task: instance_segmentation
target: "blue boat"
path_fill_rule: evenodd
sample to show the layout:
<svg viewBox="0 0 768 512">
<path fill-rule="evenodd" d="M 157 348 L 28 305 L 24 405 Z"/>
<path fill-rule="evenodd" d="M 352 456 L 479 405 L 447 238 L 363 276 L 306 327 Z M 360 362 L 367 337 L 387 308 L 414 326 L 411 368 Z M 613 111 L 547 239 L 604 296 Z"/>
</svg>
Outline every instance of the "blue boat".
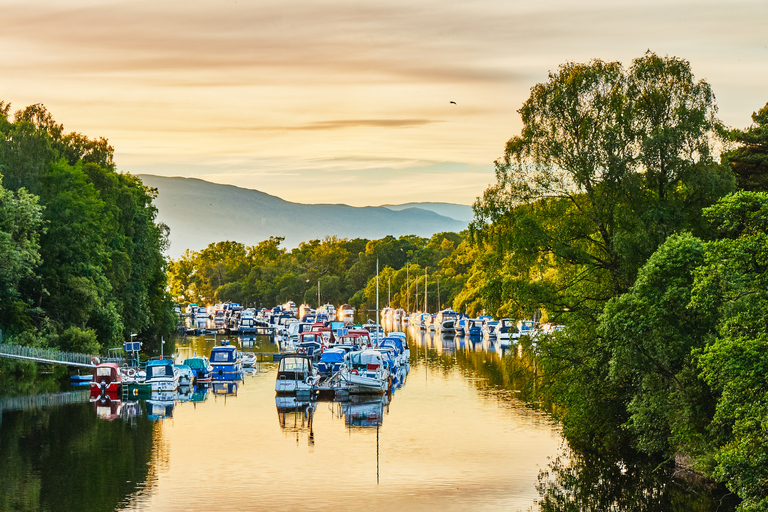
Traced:
<svg viewBox="0 0 768 512">
<path fill-rule="evenodd" d="M 236 347 L 230 344 L 226 340 L 220 345 L 212 348 L 210 358 L 210 362 L 213 367 L 213 378 L 220 380 L 239 380 L 242 376 L 242 359 Z"/>
</svg>

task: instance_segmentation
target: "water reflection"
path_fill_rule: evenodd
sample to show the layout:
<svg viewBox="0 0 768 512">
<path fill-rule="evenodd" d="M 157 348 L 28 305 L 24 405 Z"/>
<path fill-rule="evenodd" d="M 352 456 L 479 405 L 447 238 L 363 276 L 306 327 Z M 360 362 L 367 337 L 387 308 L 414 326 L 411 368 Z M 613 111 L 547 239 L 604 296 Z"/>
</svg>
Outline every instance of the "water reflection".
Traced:
<svg viewBox="0 0 768 512">
<path fill-rule="evenodd" d="M 625 512 L 721 512 L 735 510 L 738 500 L 722 488 L 691 473 L 675 469 L 673 465 L 640 459 L 632 461 L 624 459 L 620 462 L 610 458 L 567 452 L 550 463 L 545 471 L 540 472 L 537 488 L 541 496 L 539 503 L 543 512 L 574 512 L 615 510 Z"/>
<path fill-rule="evenodd" d="M 365 495 L 366 507 L 382 510 L 529 510 L 538 498 L 542 510 L 695 511 L 734 510 L 730 502 L 718 506 L 717 493 L 705 483 L 681 477 L 670 468 L 613 458 L 591 458 L 572 452 L 562 453 L 562 438 L 548 413 L 551 408 L 537 393 L 536 363 L 528 350 L 510 351 L 491 340 L 451 337 L 445 333 L 411 330 L 411 369 L 408 385 L 396 390 L 396 396 L 321 402 L 274 396 L 276 364 L 268 363 L 244 375 L 242 381 L 223 381 L 122 401 L 119 395 L 94 400 L 65 406 L 4 410 L 0 430 L 0 510 L 210 510 L 226 494 L 228 509 L 243 510 L 257 507 L 268 509 L 291 509 L 298 496 L 321 496 L 307 508 L 324 511 L 345 509 Z M 208 353 L 221 336 L 199 336 L 177 342 L 177 357 Z M 256 337 L 261 351 L 278 350 L 267 338 Z M 344 485 L 329 485 L 330 470 Z M 230 337 L 241 348 L 250 340 Z M 210 436 L 226 428 L 228 436 Z"/>
</svg>

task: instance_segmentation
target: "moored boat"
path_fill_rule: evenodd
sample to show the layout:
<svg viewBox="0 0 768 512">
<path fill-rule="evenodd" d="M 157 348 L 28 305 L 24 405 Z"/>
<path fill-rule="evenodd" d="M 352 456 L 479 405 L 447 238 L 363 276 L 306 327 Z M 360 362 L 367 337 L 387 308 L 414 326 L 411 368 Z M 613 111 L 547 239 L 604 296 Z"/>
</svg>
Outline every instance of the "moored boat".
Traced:
<svg viewBox="0 0 768 512">
<path fill-rule="evenodd" d="M 344 304 L 339 307 L 337 314 L 338 321 L 342 322 L 346 325 L 352 324 L 354 322 L 354 318 L 355 308 L 348 304 Z"/>
<path fill-rule="evenodd" d="M 195 382 L 206 382 L 211 380 L 213 368 L 210 364 L 208 358 L 201 356 L 193 356 L 193 357 L 185 359 L 183 364 L 189 367 L 195 375 Z"/>
<path fill-rule="evenodd" d="M 172 361 L 167 359 L 161 360 L 152 360 L 148 361 L 146 369 L 146 376 L 145 383 L 150 385 L 151 392 L 173 392 L 178 388 L 179 382 L 179 375 L 178 371 L 174 366 Z"/>
<path fill-rule="evenodd" d="M 367 349 L 362 351 L 348 353 L 347 366 L 340 372 L 341 386 L 351 394 L 383 394 L 388 390 L 391 383 L 390 374 L 386 367 L 383 354 L 377 350 Z"/>
<path fill-rule="evenodd" d="M 212 374 L 214 379 L 231 380 L 239 380 L 242 376 L 242 359 L 236 347 L 232 345 L 225 339 L 221 344 L 212 348 L 209 360 L 213 368 Z"/>
<path fill-rule="evenodd" d="M 122 376 L 118 364 L 114 363 L 101 363 L 94 368 L 92 378 L 90 382 L 90 390 L 92 396 L 96 396 L 109 394 L 117 394 L 122 383 Z"/>
<path fill-rule="evenodd" d="M 318 378 L 314 369 L 312 359 L 306 355 L 294 354 L 290 354 L 283 357 L 280 361 L 277 374 L 275 390 L 277 394 L 284 394 L 309 393 L 317 382 Z"/>
</svg>

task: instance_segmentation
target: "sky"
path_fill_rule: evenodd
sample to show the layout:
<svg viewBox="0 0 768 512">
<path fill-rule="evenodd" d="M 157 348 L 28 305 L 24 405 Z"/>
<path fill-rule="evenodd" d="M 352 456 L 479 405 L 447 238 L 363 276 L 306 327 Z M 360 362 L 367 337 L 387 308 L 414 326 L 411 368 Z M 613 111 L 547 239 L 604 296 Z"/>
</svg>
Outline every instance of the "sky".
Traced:
<svg viewBox="0 0 768 512">
<path fill-rule="evenodd" d="M 569 61 L 617 60 L 628 66 L 648 50 L 689 60 L 696 78 L 708 80 L 715 92 L 721 120 L 731 127 L 749 127 L 751 114 L 768 102 L 768 8 L 766 0 L 578 0 L 407 0 L 328 1 L 324 0 L 153 0 L 0 0 L 0 100 L 12 103 L 14 110 L 42 102 L 66 130 L 110 139 L 119 170 L 133 173 L 191 177 L 260 190 L 295 202 L 374 205 L 436 200 L 470 205 L 494 180 L 493 161 L 502 156 L 505 142 L 523 127 L 517 112 L 535 84 L 546 81 L 548 72 Z"/>
</svg>

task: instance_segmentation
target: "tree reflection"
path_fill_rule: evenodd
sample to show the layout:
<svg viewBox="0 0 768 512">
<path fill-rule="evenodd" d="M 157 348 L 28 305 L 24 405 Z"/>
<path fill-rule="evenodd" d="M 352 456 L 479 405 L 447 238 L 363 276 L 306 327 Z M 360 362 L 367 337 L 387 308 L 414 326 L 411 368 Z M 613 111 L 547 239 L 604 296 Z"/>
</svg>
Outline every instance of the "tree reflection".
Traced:
<svg viewBox="0 0 768 512">
<path fill-rule="evenodd" d="M 674 464 L 644 459 L 628 461 L 627 457 L 603 456 L 592 454 L 581 454 L 570 451 L 553 460 L 540 474 L 537 489 L 541 496 L 539 503 L 541 512 L 602 512 L 607 511 L 640 512 L 727 512 L 735 510 L 738 500 L 724 488 L 687 471 L 675 468 Z"/>
<path fill-rule="evenodd" d="M 156 427 L 150 422 L 140 418 L 131 423 L 120 421 L 105 421 L 98 418 L 89 403 L 18 411 L 5 411 L 0 426 L 0 511 L 44 510 L 53 512 L 77 510 L 81 512 L 111 510 L 118 508 L 133 493 L 143 486 L 147 480 L 153 449 L 153 431 Z"/>
</svg>

